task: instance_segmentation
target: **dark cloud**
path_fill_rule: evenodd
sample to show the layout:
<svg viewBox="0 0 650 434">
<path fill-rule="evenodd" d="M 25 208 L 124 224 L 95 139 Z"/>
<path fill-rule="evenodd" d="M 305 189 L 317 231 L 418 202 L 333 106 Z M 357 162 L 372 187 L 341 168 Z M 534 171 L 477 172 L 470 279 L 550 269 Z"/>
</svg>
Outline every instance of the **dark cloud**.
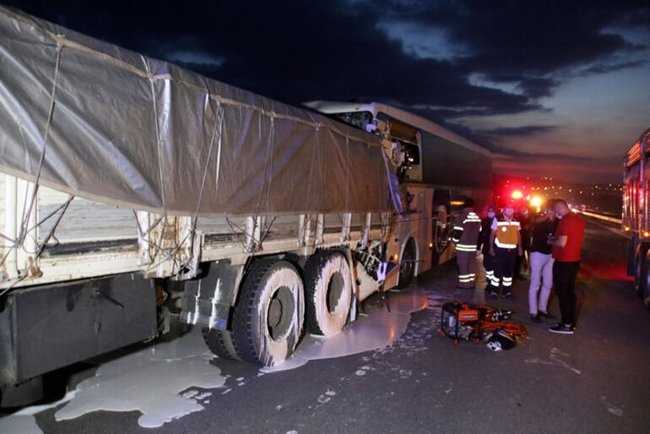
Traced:
<svg viewBox="0 0 650 434">
<path fill-rule="evenodd" d="M 531 98 L 535 99 L 543 97 L 548 97 L 552 95 L 554 88 L 560 85 L 560 81 L 556 79 L 537 77 L 526 77 L 519 80 L 518 86 L 523 92 L 523 93 Z"/>
<path fill-rule="evenodd" d="M 525 126 L 511 127 L 502 127 L 486 130 L 479 130 L 479 133 L 489 136 L 527 136 L 551 132 L 557 129 L 559 126 L 549 125 L 523 125 Z"/>
<path fill-rule="evenodd" d="M 483 73 L 492 82 L 514 84 L 531 100 L 551 96 L 554 90 L 564 79 L 573 78 L 572 69 L 607 59 L 617 53 L 640 51 L 644 47 L 626 40 L 622 35 L 608 29 L 613 26 L 642 22 L 641 17 L 649 17 L 650 5 L 647 1 L 636 1 L 506 2 L 467 1 L 463 2 L 423 0 L 406 3 L 418 7 L 404 8 L 404 2 L 392 1 L 392 19 L 398 22 L 414 22 L 445 30 L 456 44 L 463 46 L 471 54 L 459 60 L 458 67 L 468 71 Z M 611 65 L 610 72 L 619 69 L 641 65 L 641 63 L 624 62 Z M 603 65 L 582 70 L 585 75 L 605 72 L 607 68 Z M 644 26 L 650 27 L 647 21 Z"/>
<path fill-rule="evenodd" d="M 546 127 L 527 125 L 516 128 L 495 128 L 490 131 L 471 131 L 454 121 L 463 117 L 545 112 L 553 109 L 543 105 L 544 98 L 550 97 L 568 79 L 640 66 L 644 63 L 629 56 L 645 48 L 640 44 L 631 42 L 611 28 L 649 29 L 650 6 L 647 1 L 582 1 L 492 2 L 481 0 L 338 0 L 313 2 L 295 1 L 147 1 L 9 0 L 8 4 L 71 28 L 152 56 L 170 60 L 211 77 L 293 104 L 315 99 L 350 100 L 355 98 L 389 102 L 437 121 L 495 150 L 501 137 L 538 134 Z M 485 82 L 472 82 L 470 78 L 477 75 L 484 78 Z"/>
<path fill-rule="evenodd" d="M 461 114 L 506 114 L 542 109 L 537 99 L 551 95 L 560 80 L 549 76 L 566 67 L 595 61 L 605 56 L 632 47 L 619 35 L 600 32 L 608 25 L 626 19 L 639 7 L 633 3 L 559 3 L 554 5 L 547 2 L 530 3 L 510 2 L 496 6 L 492 2 L 386 1 L 290 2 L 128 2 L 96 2 L 19 0 L 16 6 L 70 27 L 151 55 L 176 61 L 214 77 L 292 103 L 316 98 L 341 99 L 360 97 L 383 100 L 397 100 L 404 105 L 431 104 L 449 108 L 430 112 L 437 118 L 459 116 L 452 109 L 459 106 L 480 107 Z M 456 59 L 420 58 L 404 50 L 404 43 L 389 37 L 380 27 L 402 22 L 413 23 L 445 33 L 451 43 L 464 46 L 467 53 Z M 477 71 L 494 81 L 516 83 L 521 92 L 517 94 L 485 86 L 470 85 L 468 75 Z M 223 63 L 186 62 L 173 55 L 181 50 L 190 57 L 193 49 L 197 57 L 210 53 Z"/>
<path fill-rule="evenodd" d="M 621 70 L 624 69 L 638 67 L 646 64 L 648 62 L 644 59 L 640 59 L 636 60 L 624 62 L 612 63 L 607 63 L 597 64 L 584 69 L 579 72 L 580 77 L 581 76 L 597 74 L 603 74 Z"/>
</svg>

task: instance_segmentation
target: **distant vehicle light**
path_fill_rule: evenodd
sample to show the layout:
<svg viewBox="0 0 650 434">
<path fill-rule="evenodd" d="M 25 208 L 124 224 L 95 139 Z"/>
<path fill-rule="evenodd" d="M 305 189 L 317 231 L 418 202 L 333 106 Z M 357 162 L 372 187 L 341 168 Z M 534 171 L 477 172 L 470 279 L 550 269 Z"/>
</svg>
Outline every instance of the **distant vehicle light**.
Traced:
<svg viewBox="0 0 650 434">
<path fill-rule="evenodd" d="M 650 232 L 644 231 L 643 233 L 643 237 L 648 237 L 650 236 Z"/>
<path fill-rule="evenodd" d="M 450 203 L 451 206 L 461 206 L 465 204 L 465 201 L 461 200 L 451 200 Z"/>
<path fill-rule="evenodd" d="M 536 208 L 539 209 L 543 205 L 544 201 L 544 200 L 541 196 L 535 195 L 533 195 L 530 199 L 529 203 L 530 203 L 531 206 Z"/>
<path fill-rule="evenodd" d="M 629 230 L 630 232 L 630 227 L 628 226 L 624 226 L 624 231 L 628 232 Z"/>
<path fill-rule="evenodd" d="M 517 200 L 522 199 L 524 196 L 521 190 L 514 190 L 511 194 L 511 198 Z"/>
</svg>

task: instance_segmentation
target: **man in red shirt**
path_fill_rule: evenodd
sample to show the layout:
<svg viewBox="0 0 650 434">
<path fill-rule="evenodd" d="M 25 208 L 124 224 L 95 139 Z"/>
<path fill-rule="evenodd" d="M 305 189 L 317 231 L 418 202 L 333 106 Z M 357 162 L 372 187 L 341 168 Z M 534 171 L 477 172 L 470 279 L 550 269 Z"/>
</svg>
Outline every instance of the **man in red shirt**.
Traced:
<svg viewBox="0 0 650 434">
<path fill-rule="evenodd" d="M 576 304 L 575 285 L 581 257 L 581 251 L 586 223 L 580 216 L 571 212 L 566 201 L 562 200 L 557 200 L 554 205 L 556 215 L 560 220 L 554 236 L 549 239 L 549 243 L 553 246 L 552 255 L 555 260 L 553 268 L 553 280 L 559 301 L 561 313 L 561 321 L 557 326 L 551 327 L 548 331 L 561 334 L 573 334 L 576 322 Z"/>
</svg>

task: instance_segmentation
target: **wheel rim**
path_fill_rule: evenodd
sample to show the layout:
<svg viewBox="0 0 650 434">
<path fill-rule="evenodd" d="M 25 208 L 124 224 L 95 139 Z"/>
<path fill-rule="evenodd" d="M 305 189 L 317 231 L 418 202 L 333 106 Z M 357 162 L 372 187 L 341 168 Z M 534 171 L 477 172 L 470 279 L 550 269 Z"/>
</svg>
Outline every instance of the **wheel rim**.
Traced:
<svg viewBox="0 0 650 434">
<path fill-rule="evenodd" d="M 328 285 L 327 294 L 327 309 L 330 314 L 334 314 L 341 306 L 341 298 L 344 288 L 345 283 L 343 277 L 340 272 L 335 272 L 331 277 Z"/>
<path fill-rule="evenodd" d="M 285 339 L 291 330 L 293 322 L 295 310 L 295 304 L 293 295 L 290 289 L 285 286 L 276 289 L 270 299 L 267 314 L 267 326 L 269 334 L 272 340 L 277 341 Z"/>
</svg>

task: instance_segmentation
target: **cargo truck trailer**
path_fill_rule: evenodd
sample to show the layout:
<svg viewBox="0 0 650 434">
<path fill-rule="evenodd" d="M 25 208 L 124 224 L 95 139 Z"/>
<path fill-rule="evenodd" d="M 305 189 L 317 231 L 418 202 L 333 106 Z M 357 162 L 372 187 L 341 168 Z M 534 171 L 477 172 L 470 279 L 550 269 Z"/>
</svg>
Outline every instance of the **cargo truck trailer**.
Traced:
<svg viewBox="0 0 650 434">
<path fill-rule="evenodd" d="M 445 224 L 435 213 L 452 212 L 453 188 L 441 184 L 437 189 L 423 182 L 429 151 L 436 159 L 458 145 L 459 138 L 430 145 L 404 135 L 430 134 L 417 122 L 403 131 L 396 117 L 390 130 L 364 131 L 311 110 L 289 106 L 80 34 L 19 12 L 0 7 L 0 386 L 0 405 L 16 405 L 40 389 L 42 375 L 63 367 L 167 332 L 173 319 L 201 328 L 208 347 L 217 355 L 272 367 L 291 356 L 304 333 L 334 336 L 356 317 L 358 304 L 374 292 L 408 284 L 437 261 L 446 247 Z M 490 160 L 489 152 L 466 144 L 482 161 Z"/>
</svg>

